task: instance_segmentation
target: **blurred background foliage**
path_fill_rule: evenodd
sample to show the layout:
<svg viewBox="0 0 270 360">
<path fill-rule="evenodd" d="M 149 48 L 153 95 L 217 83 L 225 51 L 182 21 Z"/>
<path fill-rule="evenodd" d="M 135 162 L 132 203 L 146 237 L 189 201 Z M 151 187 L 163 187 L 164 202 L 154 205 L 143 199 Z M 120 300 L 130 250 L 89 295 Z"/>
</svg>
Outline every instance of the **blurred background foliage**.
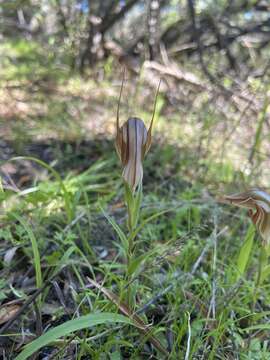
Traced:
<svg viewBox="0 0 270 360">
<path fill-rule="evenodd" d="M 160 77 L 164 78 L 158 105 L 159 120 L 157 126 L 163 139 L 187 148 L 192 142 L 192 152 L 200 155 L 200 162 L 207 167 L 217 163 L 211 171 L 226 173 L 233 167 L 248 175 L 253 174 L 266 187 L 266 178 L 269 174 L 269 122 L 268 118 L 269 42 L 270 32 L 269 3 L 265 1 L 165 1 L 108 1 L 52 1 L 34 1 L 13 0 L 0 2 L 1 56 L 1 68 L 0 73 L 2 81 L 0 111 L 1 119 L 1 131 L 7 139 L 16 138 L 16 147 L 30 137 L 49 139 L 56 136 L 68 139 L 90 138 L 101 132 L 107 137 L 113 130 L 112 122 L 115 115 L 115 104 L 124 67 L 128 69 L 128 79 L 124 93 L 125 97 L 121 109 L 124 117 L 132 112 L 144 117 L 150 112 L 154 91 Z"/>
</svg>

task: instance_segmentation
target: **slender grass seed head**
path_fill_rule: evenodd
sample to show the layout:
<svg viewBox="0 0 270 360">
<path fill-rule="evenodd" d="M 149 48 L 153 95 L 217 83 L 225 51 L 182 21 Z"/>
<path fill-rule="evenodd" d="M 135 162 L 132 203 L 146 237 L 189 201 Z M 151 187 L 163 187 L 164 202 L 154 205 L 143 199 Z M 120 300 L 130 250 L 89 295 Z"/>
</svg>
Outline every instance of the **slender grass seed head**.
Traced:
<svg viewBox="0 0 270 360">
<path fill-rule="evenodd" d="M 222 200 L 227 203 L 240 207 L 247 208 L 248 210 L 248 214 L 254 224 L 258 230 L 263 240 L 263 245 L 266 246 L 270 245 L 270 195 L 264 191 L 257 188 L 253 188 L 248 191 L 241 193 L 225 196 Z"/>
</svg>

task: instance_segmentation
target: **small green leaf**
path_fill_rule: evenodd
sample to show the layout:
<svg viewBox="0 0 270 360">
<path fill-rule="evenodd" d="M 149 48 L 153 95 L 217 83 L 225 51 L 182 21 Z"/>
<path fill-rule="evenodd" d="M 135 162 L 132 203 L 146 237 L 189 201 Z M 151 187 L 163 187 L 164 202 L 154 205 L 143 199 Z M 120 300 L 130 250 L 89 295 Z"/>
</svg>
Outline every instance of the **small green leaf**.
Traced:
<svg viewBox="0 0 270 360">
<path fill-rule="evenodd" d="M 143 254 L 137 257 L 138 258 L 133 259 L 129 265 L 128 270 L 128 274 L 130 275 L 134 274 L 142 262 L 148 258 L 149 254 Z"/>
<path fill-rule="evenodd" d="M 128 249 L 128 240 L 125 234 L 124 233 L 114 220 L 114 219 L 107 214 L 102 207 L 100 207 L 103 214 L 108 221 L 112 226 L 118 235 L 121 241 L 124 248 L 127 249 Z"/>
</svg>

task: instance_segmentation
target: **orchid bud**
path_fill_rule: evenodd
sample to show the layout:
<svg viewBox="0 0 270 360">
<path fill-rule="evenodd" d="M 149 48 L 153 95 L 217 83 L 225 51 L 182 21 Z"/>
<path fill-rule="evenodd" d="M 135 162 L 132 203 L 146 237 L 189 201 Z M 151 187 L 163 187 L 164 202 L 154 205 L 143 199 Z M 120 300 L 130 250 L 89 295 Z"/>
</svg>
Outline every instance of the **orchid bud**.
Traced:
<svg viewBox="0 0 270 360">
<path fill-rule="evenodd" d="M 224 202 L 249 209 L 248 214 L 254 224 L 257 228 L 263 240 L 263 245 L 267 247 L 270 243 L 270 195 L 264 191 L 256 188 L 255 188 L 246 192 L 227 196 L 224 197 Z"/>
<path fill-rule="evenodd" d="M 128 184 L 133 191 L 135 191 L 138 185 L 142 182 L 143 174 L 143 169 L 142 162 L 151 145 L 151 135 L 155 112 L 157 98 L 159 87 L 158 88 L 155 100 L 154 109 L 149 129 L 147 130 L 143 121 L 136 117 L 130 117 L 120 128 L 119 121 L 119 108 L 123 85 L 123 81 L 122 83 L 117 111 L 116 134 L 116 141 L 115 143 L 117 152 L 123 167 L 122 177 Z"/>
</svg>

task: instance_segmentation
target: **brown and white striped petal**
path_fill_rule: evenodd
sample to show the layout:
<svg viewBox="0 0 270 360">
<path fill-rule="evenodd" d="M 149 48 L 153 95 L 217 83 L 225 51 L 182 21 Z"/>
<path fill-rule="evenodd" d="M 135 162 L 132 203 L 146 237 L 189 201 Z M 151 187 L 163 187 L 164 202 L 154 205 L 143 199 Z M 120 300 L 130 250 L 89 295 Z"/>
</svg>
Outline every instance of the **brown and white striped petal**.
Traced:
<svg viewBox="0 0 270 360">
<path fill-rule="evenodd" d="M 143 170 L 142 163 L 145 153 L 145 148 L 147 141 L 147 130 L 142 120 L 136 117 L 128 119 L 119 130 L 118 135 L 116 139 L 116 149 L 123 166 L 123 173 L 122 175 L 124 179 L 130 186 L 134 191 L 142 180 L 143 176 Z"/>
</svg>

